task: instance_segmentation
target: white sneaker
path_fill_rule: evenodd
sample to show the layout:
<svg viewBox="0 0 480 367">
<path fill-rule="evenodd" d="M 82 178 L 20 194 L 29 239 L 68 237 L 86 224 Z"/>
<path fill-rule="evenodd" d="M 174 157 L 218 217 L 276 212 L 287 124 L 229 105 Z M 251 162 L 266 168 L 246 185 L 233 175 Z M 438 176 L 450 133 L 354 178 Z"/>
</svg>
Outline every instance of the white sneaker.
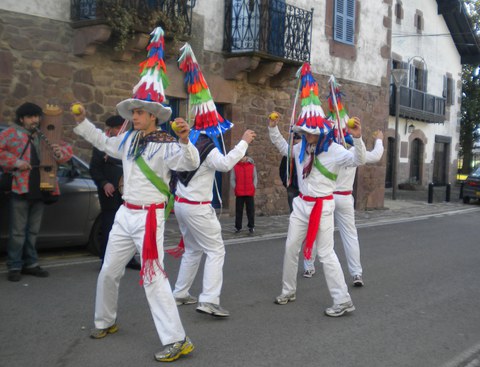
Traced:
<svg viewBox="0 0 480 367">
<path fill-rule="evenodd" d="M 331 307 L 330 307 L 325 310 L 325 314 L 328 316 L 334 317 L 338 317 L 343 315 L 346 313 L 352 312 L 356 309 L 351 301 L 340 304 L 335 304 Z"/>
<path fill-rule="evenodd" d="M 185 297 L 178 297 L 180 298 L 175 297 L 176 304 L 179 306 L 180 305 L 185 305 L 196 304 L 198 300 L 196 297 L 189 295 Z"/>
<path fill-rule="evenodd" d="M 275 299 L 275 303 L 279 305 L 284 305 L 288 303 L 288 302 L 292 302 L 296 300 L 296 294 L 294 293 L 292 294 L 284 295 L 282 294 Z"/>
<path fill-rule="evenodd" d="M 360 287 L 364 286 L 364 282 L 361 275 L 355 275 L 353 278 L 353 285 L 356 287 Z"/>
<path fill-rule="evenodd" d="M 312 277 L 315 273 L 316 272 L 314 268 L 313 270 L 305 270 L 303 274 L 303 277 L 308 278 L 312 278 Z"/>
<path fill-rule="evenodd" d="M 205 313 L 213 316 L 222 317 L 226 317 L 230 316 L 230 313 L 218 304 L 211 303 L 207 302 L 199 302 L 199 303 L 196 309 L 197 312 Z"/>
</svg>

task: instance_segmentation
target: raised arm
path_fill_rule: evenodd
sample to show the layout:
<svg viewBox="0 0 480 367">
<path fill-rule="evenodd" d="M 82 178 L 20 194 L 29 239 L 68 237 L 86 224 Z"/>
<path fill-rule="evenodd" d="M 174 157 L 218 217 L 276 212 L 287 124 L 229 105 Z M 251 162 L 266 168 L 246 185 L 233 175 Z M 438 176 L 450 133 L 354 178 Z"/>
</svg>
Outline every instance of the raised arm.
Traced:
<svg viewBox="0 0 480 367">
<path fill-rule="evenodd" d="M 198 168 L 200 163 L 200 159 L 198 151 L 194 145 L 190 141 L 186 144 L 179 141 L 179 144 L 172 143 L 168 144 L 165 156 L 165 161 L 169 169 L 175 171 L 192 171 Z"/>
<path fill-rule="evenodd" d="M 362 139 L 361 138 L 362 132 L 360 119 L 357 117 L 352 118 L 356 124 L 352 127 L 348 127 L 353 138 L 354 143 L 354 147 L 353 151 L 348 151 L 342 147 L 342 151 L 339 151 L 335 156 L 336 163 L 342 166 L 349 167 L 354 167 L 359 166 L 365 164 L 366 160 L 366 149 Z"/>
<path fill-rule="evenodd" d="M 123 138 L 124 138 L 125 134 L 113 137 L 108 137 L 102 130 L 98 128 L 86 118 L 76 126 L 73 131 L 78 135 L 81 136 L 99 150 L 104 152 L 108 155 L 114 158 L 121 159 L 122 157 L 122 152 L 119 148 Z"/>
<path fill-rule="evenodd" d="M 279 130 L 277 125 L 278 123 L 278 118 L 272 119 L 274 118 L 269 117 L 269 128 L 268 126 L 269 136 L 271 141 L 283 156 L 287 156 L 288 154 L 288 143 L 284 137 L 281 134 Z M 272 117 L 273 113 L 269 115 Z"/>
<path fill-rule="evenodd" d="M 374 149 L 366 152 L 366 163 L 376 163 L 381 159 L 384 152 L 383 139 L 383 135 L 382 131 L 378 130 L 374 133 L 375 139 L 376 137 Z"/>
<path fill-rule="evenodd" d="M 209 167 L 221 172 L 227 172 L 231 170 L 235 165 L 245 154 L 248 148 L 249 144 L 253 141 L 256 136 L 255 132 L 251 130 L 246 130 L 243 135 L 242 140 L 226 155 L 221 154 L 216 148 L 210 153 L 204 163 Z"/>
</svg>

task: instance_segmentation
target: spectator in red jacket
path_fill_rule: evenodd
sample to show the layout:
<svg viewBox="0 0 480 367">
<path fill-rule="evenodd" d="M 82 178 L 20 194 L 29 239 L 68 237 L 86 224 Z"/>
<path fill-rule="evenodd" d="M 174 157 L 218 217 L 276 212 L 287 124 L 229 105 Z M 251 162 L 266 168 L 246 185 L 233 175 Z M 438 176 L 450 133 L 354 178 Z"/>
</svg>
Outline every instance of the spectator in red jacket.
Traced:
<svg viewBox="0 0 480 367">
<path fill-rule="evenodd" d="M 236 200 L 235 232 L 238 233 L 242 228 L 243 211 L 244 205 L 246 208 L 246 212 L 248 221 L 247 225 L 250 233 L 254 234 L 254 215 L 255 217 L 254 200 L 255 191 L 257 184 L 257 173 L 253 159 L 249 157 L 246 153 L 245 156 L 236 164 L 231 172 L 231 186 L 235 192 Z"/>
</svg>

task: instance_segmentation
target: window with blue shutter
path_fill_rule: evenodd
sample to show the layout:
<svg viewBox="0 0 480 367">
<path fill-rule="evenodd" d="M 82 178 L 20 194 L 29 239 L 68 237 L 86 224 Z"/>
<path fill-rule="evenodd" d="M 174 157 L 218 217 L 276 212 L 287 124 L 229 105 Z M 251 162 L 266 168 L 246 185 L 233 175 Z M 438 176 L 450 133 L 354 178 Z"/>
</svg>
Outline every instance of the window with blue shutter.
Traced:
<svg viewBox="0 0 480 367">
<path fill-rule="evenodd" d="M 355 22 L 355 0 L 335 0 L 334 13 L 334 40 L 340 42 L 353 45 L 354 44 Z"/>
</svg>

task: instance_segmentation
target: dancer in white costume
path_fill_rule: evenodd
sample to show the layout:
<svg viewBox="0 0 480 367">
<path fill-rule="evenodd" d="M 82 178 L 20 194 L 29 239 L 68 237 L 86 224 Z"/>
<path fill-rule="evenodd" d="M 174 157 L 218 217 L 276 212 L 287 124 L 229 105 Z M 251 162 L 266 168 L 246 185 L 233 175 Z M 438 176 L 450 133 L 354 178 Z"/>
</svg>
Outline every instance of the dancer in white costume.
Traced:
<svg viewBox="0 0 480 367">
<path fill-rule="evenodd" d="M 244 156 L 249 144 L 255 139 L 255 133 L 251 130 L 245 130 L 242 139 L 227 155 L 222 154 L 223 149 L 220 144 L 222 134 L 234 125 L 221 117 L 216 110 L 208 88 L 196 59 L 190 46 L 186 43 L 179 61 L 180 68 L 187 73 L 187 88 L 191 93 L 192 106 L 196 124 L 192 127 L 191 138 L 199 151 L 201 162 L 200 166 L 197 170 L 190 172 L 177 172 L 178 180 L 175 201 L 175 213 L 184 241 L 184 251 L 178 276 L 175 286 L 174 293 L 177 305 L 197 303 L 197 298 L 188 294 L 197 273 L 203 254 L 206 254 L 203 279 L 203 288 L 198 300 L 197 311 L 219 317 L 228 317 L 230 312 L 220 306 L 220 295 L 223 282 L 223 268 L 225 253 L 225 248 L 221 233 L 221 225 L 211 204 L 213 196 L 213 188 L 216 171 L 227 172 L 231 170 L 240 159 Z"/>
<path fill-rule="evenodd" d="M 363 273 L 360 258 L 360 249 L 357 230 L 355 223 L 354 200 L 352 193 L 356 171 L 356 167 L 344 167 L 339 172 L 336 182 L 336 188 L 333 193 L 335 202 L 334 223 L 338 228 L 344 249 L 349 272 L 352 277 L 354 286 L 359 287 L 364 286 Z M 373 150 L 366 152 L 366 163 L 369 164 L 377 163 L 381 158 L 384 152 L 383 141 L 383 134 L 379 129 L 375 134 L 375 144 Z M 314 256 L 309 260 L 304 260 L 305 273 L 311 272 L 315 273 Z M 354 148 L 352 147 L 348 150 L 352 151 Z"/>
<path fill-rule="evenodd" d="M 171 170 L 192 170 L 197 168 L 200 162 L 198 151 L 189 140 L 189 126 L 183 119 L 175 119 L 178 130 L 179 141 L 157 128 L 157 121 L 167 121 L 171 114 L 171 109 L 162 105 L 164 100 L 162 80 L 165 80 L 165 66 L 158 55 L 163 55 L 163 31 L 157 27 L 152 33 L 149 56 L 153 70 L 147 69 L 142 78 L 135 88 L 133 98 L 122 101 L 116 106 L 120 116 L 133 122 L 133 129 L 116 137 L 108 137 L 86 118 L 83 106 L 79 107 L 80 113 L 73 116 L 78 124 L 73 131 L 83 137 L 98 149 L 113 157 L 122 160 L 124 176 L 123 204 L 117 212 L 109 238 L 103 266 L 98 277 L 95 310 L 95 327 L 90 334 L 93 339 L 102 338 L 118 330 L 116 322 L 117 314 L 119 282 L 124 274 L 126 265 L 137 251 L 142 255 L 142 281 L 156 328 L 164 349 L 154 355 L 157 361 L 169 362 L 191 352 L 194 347 L 183 328 L 169 282 L 163 269 L 163 256 L 164 224 L 169 201 L 173 204 L 168 188 Z"/>
<path fill-rule="evenodd" d="M 360 260 L 360 250 L 357 231 L 355 224 L 354 209 L 354 200 L 352 193 L 356 171 L 356 167 L 345 167 L 340 171 L 336 181 L 336 189 L 334 193 L 335 206 L 334 221 L 339 229 L 347 261 L 349 271 L 353 279 L 353 286 L 360 287 L 364 285 L 363 276 L 363 272 Z M 345 105 L 343 101 L 344 94 L 340 90 L 340 85 L 332 74 L 329 80 L 330 88 L 330 93 L 327 99 L 328 101 L 329 118 L 336 121 L 335 130 L 335 140 L 345 146 L 350 146 L 350 151 L 352 148 L 353 141 L 349 133 L 348 126 L 351 122 Z M 379 129 L 374 133 L 375 145 L 373 150 L 366 153 L 366 163 L 376 163 L 381 159 L 384 150 L 383 145 L 383 134 Z M 309 259 L 304 259 L 304 274 L 310 274 L 315 273 L 314 258 Z"/>
<path fill-rule="evenodd" d="M 361 139 L 361 121 L 357 118 L 351 132 L 355 142 L 355 148 L 353 153 L 333 141 L 333 127 L 329 121 L 325 119 L 318 97 L 318 87 L 311 74 L 309 64 L 304 64 L 300 72 L 301 82 L 302 110 L 293 131 L 302 134 L 302 144 L 296 144 L 293 148 L 293 156 L 296 164 L 300 193 L 293 203 L 293 211 L 290 218 L 285 250 L 283 270 L 282 293 L 274 300 L 278 304 L 283 305 L 296 299 L 296 289 L 299 252 L 305 240 L 304 253 L 307 259 L 311 257 L 313 242 L 317 243 L 317 254 L 323 265 L 324 274 L 334 305 L 325 310 L 326 315 L 336 317 L 355 310 L 346 285 L 342 269 L 333 247 L 333 215 L 334 207 L 333 194 L 336 176 L 342 167 L 362 165 L 365 160 L 365 147 Z M 278 130 L 277 121 L 269 119 L 269 132 L 271 141 L 283 155 L 288 155 L 289 146 Z"/>
</svg>

